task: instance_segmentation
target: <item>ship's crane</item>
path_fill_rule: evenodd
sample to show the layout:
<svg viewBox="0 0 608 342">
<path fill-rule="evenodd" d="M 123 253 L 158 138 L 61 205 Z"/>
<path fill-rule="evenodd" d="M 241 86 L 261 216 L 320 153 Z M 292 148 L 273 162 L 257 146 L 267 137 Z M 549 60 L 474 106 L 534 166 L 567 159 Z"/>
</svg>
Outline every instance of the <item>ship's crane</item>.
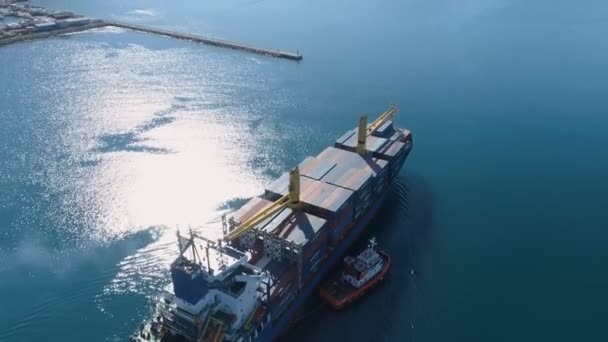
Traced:
<svg viewBox="0 0 608 342">
<path fill-rule="evenodd" d="M 395 106 L 391 106 L 388 110 L 384 112 L 375 120 L 367 127 L 366 137 L 372 134 L 378 129 L 385 123 L 389 120 L 393 120 L 394 122 L 395 116 L 398 110 Z"/>
<path fill-rule="evenodd" d="M 300 177 L 299 168 L 297 167 L 289 172 L 289 183 L 288 194 L 282 197 L 248 219 L 235 225 L 225 236 L 225 240 L 232 241 L 238 238 L 251 229 L 266 219 L 272 216 L 279 211 L 287 207 L 295 208 L 299 205 L 300 183 Z"/>
<path fill-rule="evenodd" d="M 367 123 L 367 117 L 364 115 L 360 117 L 358 129 L 358 133 L 357 146 L 356 150 L 359 155 L 364 155 L 367 151 L 366 146 L 366 142 L 367 136 L 371 135 L 377 130 L 385 123 L 389 120 L 394 120 L 396 114 L 398 110 L 395 106 L 391 106 L 388 110 L 384 112 L 375 120 L 368 126 Z"/>
</svg>

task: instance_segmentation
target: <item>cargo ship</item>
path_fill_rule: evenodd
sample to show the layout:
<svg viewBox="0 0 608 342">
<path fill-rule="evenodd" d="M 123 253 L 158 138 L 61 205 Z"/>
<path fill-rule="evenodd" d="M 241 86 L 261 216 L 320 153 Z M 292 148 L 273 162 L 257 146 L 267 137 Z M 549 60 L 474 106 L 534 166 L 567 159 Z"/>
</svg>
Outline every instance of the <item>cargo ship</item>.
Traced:
<svg viewBox="0 0 608 342">
<path fill-rule="evenodd" d="M 389 186 L 397 175 L 413 146 L 411 131 L 394 126 L 397 108 L 391 107 L 368 125 L 365 115 L 360 118 L 358 127 L 347 132 L 318 155 L 308 157 L 292 170 L 284 174 L 268 186 L 262 195 L 255 197 L 228 217 L 222 216 L 223 239 L 212 241 L 191 231 L 185 236 L 178 234 L 179 255 L 170 266 L 171 281 L 155 303 L 151 319 L 143 323 L 131 337 L 130 341 L 272 341 L 285 332 L 296 317 L 300 307 L 310 295 L 315 294 L 318 287 L 379 210 L 389 190 Z"/>
</svg>

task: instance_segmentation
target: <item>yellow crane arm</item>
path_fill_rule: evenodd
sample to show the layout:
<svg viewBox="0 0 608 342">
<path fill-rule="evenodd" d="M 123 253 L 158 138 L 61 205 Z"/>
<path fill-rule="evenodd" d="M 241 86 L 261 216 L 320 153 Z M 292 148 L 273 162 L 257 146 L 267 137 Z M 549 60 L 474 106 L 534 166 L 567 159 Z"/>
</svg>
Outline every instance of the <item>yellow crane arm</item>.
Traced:
<svg viewBox="0 0 608 342">
<path fill-rule="evenodd" d="M 289 172 L 289 181 L 288 194 L 282 197 L 251 217 L 245 221 L 238 224 L 235 229 L 227 233 L 225 239 L 229 241 L 233 240 L 239 237 L 249 230 L 253 228 L 260 223 L 282 209 L 288 206 L 294 208 L 299 205 L 300 185 L 300 177 L 299 168 L 297 167 Z"/>
<path fill-rule="evenodd" d="M 289 203 L 289 195 L 285 195 L 275 202 L 271 204 L 264 209 L 254 215 L 250 218 L 244 222 L 240 223 L 236 228 L 228 233 L 226 237 L 227 240 L 233 240 L 239 237 L 247 231 L 260 223 L 280 210 L 286 207 Z"/>
<path fill-rule="evenodd" d="M 383 113 L 373 122 L 370 125 L 367 129 L 366 135 L 371 135 L 387 121 L 390 119 L 390 120 L 394 120 L 395 115 L 397 111 L 397 109 L 393 106 L 391 106 L 388 110 Z"/>
<path fill-rule="evenodd" d="M 360 118 L 358 129 L 357 143 L 356 148 L 356 152 L 360 155 L 366 155 L 367 151 L 366 144 L 366 137 L 372 134 L 386 122 L 390 119 L 390 120 L 394 120 L 397 110 L 395 106 L 391 106 L 388 110 L 383 113 L 375 120 L 368 126 L 366 122 L 367 119 L 365 115 Z"/>
</svg>

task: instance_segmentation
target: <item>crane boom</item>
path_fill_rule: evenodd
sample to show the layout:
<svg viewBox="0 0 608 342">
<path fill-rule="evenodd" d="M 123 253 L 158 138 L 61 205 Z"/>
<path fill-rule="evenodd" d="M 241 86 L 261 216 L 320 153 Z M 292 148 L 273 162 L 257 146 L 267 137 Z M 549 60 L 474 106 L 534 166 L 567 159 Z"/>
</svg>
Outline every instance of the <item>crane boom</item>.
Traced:
<svg viewBox="0 0 608 342">
<path fill-rule="evenodd" d="M 390 120 L 394 120 L 397 111 L 396 107 L 392 106 L 388 109 L 388 110 L 381 114 L 375 121 L 371 123 L 367 129 L 366 135 L 368 136 L 372 134 L 379 128 L 387 121 L 390 119 Z"/>
<path fill-rule="evenodd" d="M 231 231 L 227 234 L 226 239 L 231 241 L 239 237 L 249 230 L 277 212 L 286 207 L 289 202 L 289 195 L 285 195 L 275 202 L 271 204 L 244 222 L 237 225 L 235 229 Z"/>
<path fill-rule="evenodd" d="M 389 120 L 394 120 L 397 109 L 395 106 L 391 106 L 388 110 L 384 112 L 375 120 L 368 126 L 366 122 L 367 119 L 365 115 L 360 118 L 358 129 L 358 135 L 357 139 L 356 152 L 360 155 L 365 155 L 367 152 L 366 144 L 366 140 L 367 136 L 371 135 L 385 123 Z"/>
<path fill-rule="evenodd" d="M 268 218 L 272 216 L 279 211 L 289 206 L 291 207 L 295 207 L 299 205 L 299 197 L 300 189 L 299 180 L 300 176 L 298 167 L 297 167 L 289 173 L 290 175 L 288 193 L 276 201 L 272 203 L 245 221 L 238 224 L 235 228 L 228 232 L 225 238 L 226 240 L 231 241 L 236 239 Z"/>
</svg>

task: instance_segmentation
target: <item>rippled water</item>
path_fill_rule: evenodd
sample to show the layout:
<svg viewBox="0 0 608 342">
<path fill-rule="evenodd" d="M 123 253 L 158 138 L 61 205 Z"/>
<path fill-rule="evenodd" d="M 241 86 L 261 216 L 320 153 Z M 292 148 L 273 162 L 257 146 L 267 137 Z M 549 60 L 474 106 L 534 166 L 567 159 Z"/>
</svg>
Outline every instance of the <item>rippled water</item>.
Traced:
<svg viewBox="0 0 608 342">
<path fill-rule="evenodd" d="M 111 299 L 121 294 L 154 295 L 167 280 L 165 274 L 168 263 L 174 255 L 174 232 L 178 227 L 203 229 L 207 236 L 217 236 L 217 229 L 199 227 L 214 220 L 238 198 L 247 198 L 258 193 L 264 184 L 286 168 L 285 162 L 301 156 L 286 157 L 278 142 L 286 138 L 303 149 L 310 138 L 296 136 L 307 129 L 288 124 L 272 123 L 272 115 L 264 114 L 269 105 L 288 111 L 298 105 L 269 68 L 271 61 L 241 54 L 198 48 L 186 43 L 113 29 L 6 47 L 2 56 L 13 67 L 3 71 L 3 79 L 11 80 L 9 92 L 3 100 L 13 105 L 3 118 L 3 191 L 3 217 L 9 229 L 3 229 L 9 262 L 5 265 L 11 290 L 30 282 L 36 295 L 11 312 L 6 312 L 10 328 L 5 337 L 19 340 L 33 335 L 44 322 L 75 314 L 87 305 L 93 321 L 113 318 L 114 314 L 106 306 L 116 305 Z M 36 275 L 67 283 L 70 289 L 36 286 Z M 276 88 L 269 104 L 256 98 Z M 251 84 L 252 75 L 268 72 L 268 78 Z M 137 312 L 146 312 L 145 298 L 139 298 Z M 142 319 L 141 315 L 131 314 L 129 320 Z M 38 272 L 23 274 L 32 266 Z M 54 294 L 59 289 L 67 294 Z"/>
<path fill-rule="evenodd" d="M 263 186 L 308 155 L 317 153 L 354 124 L 361 112 L 373 115 L 394 102 L 400 105 L 399 123 L 414 130 L 416 147 L 383 209 L 370 228 L 396 261 L 391 279 L 347 313 L 332 313 L 312 298 L 287 340 L 423 340 L 427 341 L 604 340 L 603 310 L 608 303 L 608 289 L 605 219 L 608 162 L 606 130 L 608 126 L 608 46 L 604 37 L 608 8 L 603 2 L 447 1 L 340 1 L 329 4 L 317 1 L 124 1 L 82 2 L 45 0 L 36 2 L 93 16 L 136 22 L 301 52 L 305 60 L 297 63 L 116 29 L 105 29 L 0 48 L 0 319 L 0 341 L 60 340 L 123 341 L 149 313 L 149 303 L 168 281 L 167 265 L 175 255 L 175 230 L 192 227 L 209 236 L 218 236 L 217 217 L 262 191 Z"/>
</svg>

